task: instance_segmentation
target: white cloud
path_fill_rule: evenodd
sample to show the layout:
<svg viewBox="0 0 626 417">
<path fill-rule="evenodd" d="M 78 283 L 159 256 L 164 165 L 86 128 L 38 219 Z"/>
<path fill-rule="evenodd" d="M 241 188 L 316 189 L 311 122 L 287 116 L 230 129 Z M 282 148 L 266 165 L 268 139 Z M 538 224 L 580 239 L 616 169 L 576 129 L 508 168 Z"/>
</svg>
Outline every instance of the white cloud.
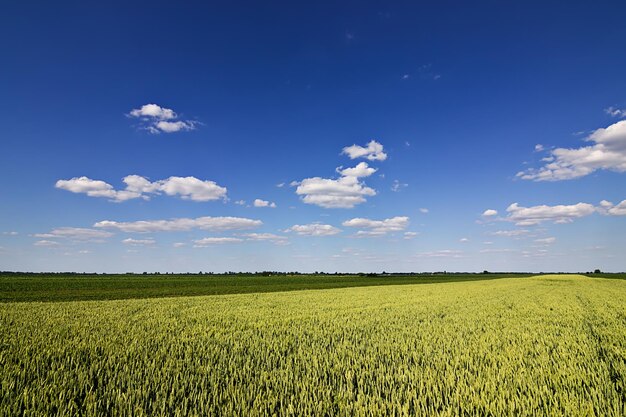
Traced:
<svg viewBox="0 0 626 417">
<path fill-rule="evenodd" d="M 555 242 L 557 238 L 553 237 L 548 237 L 546 238 L 537 239 L 533 240 L 537 243 L 544 244 L 551 244 Z"/>
<path fill-rule="evenodd" d="M 602 214 L 614 216 L 626 216 L 626 200 L 621 201 L 618 205 L 614 205 L 610 201 L 603 200 L 600 204 L 599 210 Z"/>
<path fill-rule="evenodd" d="M 177 114 L 173 110 L 161 107 L 155 104 L 145 104 L 141 108 L 130 110 L 132 111 L 128 114 L 133 117 L 150 117 L 155 118 L 161 120 L 167 120 L 176 118 Z"/>
<path fill-rule="evenodd" d="M 467 238 L 461 238 L 459 241 L 459 242 L 464 243 L 470 242 L 469 241 L 469 239 Z"/>
<path fill-rule="evenodd" d="M 281 188 L 283 188 L 286 184 L 287 183 L 284 182 L 276 184 L 276 187 Z"/>
<path fill-rule="evenodd" d="M 312 223 L 314 224 L 299 225 L 295 225 L 284 231 L 287 232 L 294 232 L 299 235 L 308 236 L 328 236 L 335 235 L 341 232 L 341 230 L 331 225 L 326 224 Z"/>
<path fill-rule="evenodd" d="M 204 247 L 212 245 L 226 244 L 231 243 L 238 243 L 244 241 L 240 238 L 224 237 L 208 237 L 198 240 L 194 240 L 194 247 Z"/>
<path fill-rule="evenodd" d="M 260 199 L 255 199 L 253 203 L 254 207 L 268 207 L 273 208 L 277 207 L 275 203 Z"/>
<path fill-rule="evenodd" d="M 506 248 L 489 248 L 485 249 L 481 249 L 479 252 L 480 253 L 505 253 L 516 252 L 512 249 Z"/>
<path fill-rule="evenodd" d="M 392 186 L 391 185 L 391 190 L 394 192 L 398 192 L 403 188 L 407 187 L 409 185 L 405 183 L 401 183 L 397 180 L 394 180 Z"/>
<path fill-rule="evenodd" d="M 34 243 L 35 246 L 55 246 L 59 245 L 59 243 L 55 241 L 45 240 L 39 240 Z"/>
<path fill-rule="evenodd" d="M 202 202 L 226 198 L 227 189 L 218 185 L 213 181 L 204 181 L 192 176 L 186 177 L 179 177 L 173 176 L 166 179 L 153 182 L 144 177 L 137 175 L 128 175 L 121 180 L 127 185 L 125 190 L 115 190 L 113 186 L 103 181 L 91 179 L 85 176 L 73 178 L 69 180 L 58 180 L 55 185 L 56 188 L 63 189 L 75 193 L 82 193 L 92 197 L 104 197 L 116 202 L 120 202 L 137 198 L 149 199 L 149 194 L 159 194 L 164 193 L 170 196 L 179 196 L 183 199 Z"/>
<path fill-rule="evenodd" d="M 417 232 L 405 232 L 404 235 L 404 239 L 408 240 L 411 239 L 415 238 L 418 234 Z"/>
<path fill-rule="evenodd" d="M 530 226 L 539 224 L 548 221 L 560 224 L 565 223 L 570 223 L 575 219 L 590 215 L 594 213 L 596 209 L 593 205 L 586 203 L 580 203 L 572 205 L 560 205 L 552 206 L 542 205 L 530 207 L 522 207 L 517 203 L 513 203 L 507 209 L 508 215 L 505 220 L 513 222 L 519 226 Z"/>
<path fill-rule="evenodd" d="M 13 236 L 17 236 L 19 233 L 15 231 L 5 231 L 4 233 L 3 231 L 3 235 Z"/>
<path fill-rule="evenodd" d="M 598 129 L 591 133 L 585 140 L 593 145 L 576 148 L 556 148 L 550 152 L 554 159 L 539 169 L 531 169 L 517 173 L 518 178 L 537 181 L 555 181 L 572 179 L 588 175 L 600 169 L 609 170 L 617 172 L 626 172 L 626 120 L 621 120 L 607 127 Z"/>
<path fill-rule="evenodd" d="M 199 122 L 188 120 L 173 120 L 178 118 L 178 116 L 172 109 L 164 108 L 155 104 L 146 104 L 139 108 L 131 110 L 128 115 L 130 117 L 139 118 L 142 123 L 142 127 L 150 132 L 155 134 L 162 133 L 170 133 L 187 130 L 194 130 Z"/>
<path fill-rule="evenodd" d="M 122 242 L 127 245 L 138 246 L 148 246 L 153 245 L 157 242 L 153 239 L 137 239 L 129 238 L 122 240 Z"/>
<path fill-rule="evenodd" d="M 188 177 L 170 177 L 167 179 L 156 182 L 159 190 L 170 196 L 180 195 L 182 199 L 187 199 L 195 201 L 208 201 L 222 199 L 226 197 L 227 189 L 218 185 L 213 181 L 203 181 L 192 176 Z"/>
<path fill-rule="evenodd" d="M 196 127 L 196 123 L 192 121 L 177 121 L 173 122 L 167 121 L 159 121 L 147 129 L 152 133 L 161 133 L 159 132 L 171 133 L 181 131 L 185 131 L 194 130 Z"/>
<path fill-rule="evenodd" d="M 357 177 L 342 177 L 338 179 L 327 179 L 318 177 L 308 178 L 303 180 L 296 190 L 297 195 L 303 195 L 303 201 L 308 204 L 314 204 L 326 208 L 351 208 L 366 201 L 366 196 L 373 196 L 377 194 L 375 190 L 358 181 Z"/>
<path fill-rule="evenodd" d="M 501 230 L 493 232 L 489 234 L 495 236 L 508 237 L 516 237 L 526 235 L 530 233 L 530 231 L 526 229 L 519 229 L 515 230 Z"/>
<path fill-rule="evenodd" d="M 354 177 L 358 178 L 363 177 L 367 177 L 371 175 L 377 171 L 377 169 L 368 166 L 367 162 L 361 162 L 354 167 L 350 168 L 342 169 L 342 167 L 337 168 L 337 172 L 339 172 L 341 176 L 348 177 Z"/>
<path fill-rule="evenodd" d="M 55 187 L 75 193 L 83 193 L 93 197 L 104 197 L 114 199 L 116 199 L 116 192 L 111 185 L 103 181 L 97 180 L 93 180 L 87 177 L 84 176 L 80 177 L 75 177 L 69 180 L 59 180 L 56 182 Z"/>
<path fill-rule="evenodd" d="M 461 258 L 463 253 L 462 251 L 450 250 L 440 250 L 434 251 L 422 252 L 415 255 L 421 258 L 423 257 L 428 258 Z"/>
<path fill-rule="evenodd" d="M 98 240 L 105 239 L 112 236 L 113 233 L 101 230 L 97 230 L 86 228 L 63 227 L 54 229 L 48 233 L 36 234 L 33 236 L 40 238 L 66 238 L 72 240 Z"/>
<path fill-rule="evenodd" d="M 354 159 L 362 157 L 372 161 L 376 160 L 383 161 L 387 159 L 387 155 L 383 149 L 383 145 L 374 140 L 373 140 L 368 143 L 366 147 L 362 147 L 355 144 L 347 147 L 343 147 L 342 153 L 348 155 L 350 159 Z"/>
<path fill-rule="evenodd" d="M 427 208 L 420 208 L 419 211 L 424 214 L 428 214 L 429 213 L 429 209 Z"/>
<path fill-rule="evenodd" d="M 406 80 L 410 78 L 410 74 L 403 74 L 401 78 L 402 80 Z"/>
<path fill-rule="evenodd" d="M 307 178 L 300 182 L 296 190 L 296 194 L 303 196 L 302 199 L 305 203 L 317 205 L 326 208 L 351 208 L 366 201 L 366 197 L 376 195 L 376 191 L 358 180 L 360 176 L 372 175 L 366 163 L 360 163 L 356 167 L 344 169 L 339 172 L 343 175 L 337 179 L 329 179 L 317 177 Z M 348 173 L 347 177 L 344 173 Z"/>
<path fill-rule="evenodd" d="M 252 229 L 262 225 L 262 221 L 245 218 L 233 217 L 208 217 L 190 218 L 178 218 L 167 220 L 153 220 L 129 222 L 119 222 L 106 220 L 95 223 L 93 227 L 116 229 L 126 232 L 135 232 L 139 233 L 167 231 L 186 231 L 196 229 L 215 231 L 240 230 Z"/>
<path fill-rule="evenodd" d="M 372 220 L 364 218 L 354 218 L 343 222 L 342 225 L 346 227 L 350 227 L 362 229 L 367 229 L 365 230 L 359 230 L 356 235 L 364 237 L 367 236 L 381 236 L 393 232 L 404 231 L 409 224 L 409 217 L 403 216 L 396 216 L 396 217 L 380 220 Z"/>
<path fill-rule="evenodd" d="M 234 202 L 234 204 L 243 206 L 244 204 L 245 206 L 246 202 L 245 200 L 238 200 Z"/>
<path fill-rule="evenodd" d="M 497 215 L 498 213 L 498 211 L 493 209 L 486 209 L 482 214 L 482 216 L 487 217 L 492 217 Z"/>
<path fill-rule="evenodd" d="M 186 243 L 180 242 L 174 242 L 172 246 L 176 248 L 186 247 Z"/>
<path fill-rule="evenodd" d="M 626 117 L 626 109 L 620 109 L 612 106 L 604 110 L 606 113 L 613 117 L 616 117 L 621 118 Z"/>
<path fill-rule="evenodd" d="M 535 152 L 540 152 L 544 150 L 544 146 L 540 144 L 536 144 L 534 148 Z"/>
<path fill-rule="evenodd" d="M 241 235 L 247 239 L 245 240 L 254 241 L 268 241 L 280 245 L 288 244 L 288 239 L 286 236 L 282 236 L 270 233 L 248 233 Z"/>
</svg>

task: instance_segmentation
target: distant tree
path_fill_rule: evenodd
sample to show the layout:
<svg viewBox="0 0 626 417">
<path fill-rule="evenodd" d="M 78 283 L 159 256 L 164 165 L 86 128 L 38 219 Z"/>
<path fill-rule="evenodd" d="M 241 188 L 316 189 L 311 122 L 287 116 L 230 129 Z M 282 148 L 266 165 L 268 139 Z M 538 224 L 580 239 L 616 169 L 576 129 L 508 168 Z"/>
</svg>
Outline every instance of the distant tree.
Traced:
<svg viewBox="0 0 626 417">
<path fill-rule="evenodd" d="M 483 273 L 484 274 L 489 274 L 489 271 L 488 270 L 484 270 Z"/>
<path fill-rule="evenodd" d="M 594 272 L 594 274 L 600 274 L 601 272 L 601 270 L 599 269 L 595 269 Z"/>
</svg>

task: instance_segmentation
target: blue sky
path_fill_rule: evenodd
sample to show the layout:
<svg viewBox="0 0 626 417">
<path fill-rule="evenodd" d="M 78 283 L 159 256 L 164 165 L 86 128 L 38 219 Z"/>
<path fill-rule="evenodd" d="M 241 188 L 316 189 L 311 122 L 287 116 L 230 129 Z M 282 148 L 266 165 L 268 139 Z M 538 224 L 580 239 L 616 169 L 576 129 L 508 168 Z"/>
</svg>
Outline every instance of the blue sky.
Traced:
<svg viewBox="0 0 626 417">
<path fill-rule="evenodd" d="M 319 2 L 307 5 L 291 2 L 253 2 L 176 3 L 8 2 L 0 18 L 0 139 L 2 203 L 0 207 L 0 270 L 101 272 L 271 270 L 328 271 L 549 271 L 626 270 L 626 35 L 626 4 L 617 2 L 396 2 Z"/>
</svg>

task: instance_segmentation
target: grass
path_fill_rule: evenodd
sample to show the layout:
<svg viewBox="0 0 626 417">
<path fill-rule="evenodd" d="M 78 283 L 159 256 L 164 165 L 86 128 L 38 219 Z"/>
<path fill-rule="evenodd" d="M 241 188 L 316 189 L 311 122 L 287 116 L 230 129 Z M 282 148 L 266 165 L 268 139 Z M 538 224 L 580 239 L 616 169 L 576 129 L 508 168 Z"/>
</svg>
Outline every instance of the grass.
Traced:
<svg viewBox="0 0 626 417">
<path fill-rule="evenodd" d="M 473 415 L 516 416 L 571 415 L 624 416 L 626 412 L 626 281 L 568 275 L 429 284 L 173 298 L 45 303 L 0 303 L 0 415 L 222 416 L 319 416 L 413 415 L 444 416 Z"/>
<path fill-rule="evenodd" d="M 82 275 L 42 274 L 22 275 L 6 274 L 0 276 L 0 302 L 104 300 L 211 295 L 285 291 L 370 286 L 469 281 L 528 275 L 514 274 L 451 274 L 393 276 L 325 275 L 280 275 L 272 276 L 250 275 L 200 275 L 196 274 L 170 275 Z"/>
</svg>

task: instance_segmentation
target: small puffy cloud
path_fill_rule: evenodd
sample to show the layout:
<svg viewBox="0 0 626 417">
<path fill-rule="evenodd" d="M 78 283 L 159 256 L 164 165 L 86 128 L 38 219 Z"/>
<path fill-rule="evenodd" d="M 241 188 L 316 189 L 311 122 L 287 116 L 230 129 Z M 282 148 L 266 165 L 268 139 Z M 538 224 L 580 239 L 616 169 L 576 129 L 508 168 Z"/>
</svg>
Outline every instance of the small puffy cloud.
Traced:
<svg viewBox="0 0 626 417">
<path fill-rule="evenodd" d="M 602 214 L 614 216 L 626 216 L 626 200 L 621 201 L 619 204 L 615 205 L 608 201 L 604 200 L 600 203 L 599 210 Z"/>
<path fill-rule="evenodd" d="M 246 201 L 244 200 L 238 200 L 234 202 L 234 204 L 244 206 L 246 203 Z"/>
<path fill-rule="evenodd" d="M 542 205 L 530 207 L 522 207 L 517 203 L 513 203 L 507 209 L 508 214 L 505 220 L 513 222 L 518 226 L 530 226 L 539 224 L 543 222 L 551 222 L 559 224 L 572 222 L 575 219 L 587 216 L 592 214 L 597 210 L 593 205 L 586 203 L 580 203 L 572 205 L 560 205 L 552 206 Z"/>
<path fill-rule="evenodd" d="M 204 247 L 213 245 L 217 245 L 242 242 L 243 240 L 239 238 L 227 237 L 209 237 L 197 240 L 194 240 L 194 247 Z"/>
<path fill-rule="evenodd" d="M 283 188 L 286 184 L 287 183 L 284 182 L 276 184 L 276 187 L 279 188 Z"/>
<path fill-rule="evenodd" d="M 102 230 L 98 230 L 86 228 L 62 227 L 61 228 L 57 228 L 47 233 L 40 234 L 36 234 L 33 236 L 40 238 L 65 238 L 71 240 L 85 241 L 88 240 L 102 240 L 111 237 L 113 233 Z"/>
<path fill-rule="evenodd" d="M 404 239 L 409 240 L 414 238 L 419 234 L 416 232 L 405 232 L 404 235 Z"/>
<path fill-rule="evenodd" d="M 296 190 L 296 194 L 303 196 L 302 199 L 305 203 L 317 205 L 324 208 L 351 208 L 366 201 L 366 197 L 376 195 L 376 191 L 359 181 L 358 177 L 350 176 L 344 176 L 337 179 L 329 179 L 317 177 L 308 178 L 301 181 Z"/>
<path fill-rule="evenodd" d="M 104 197 L 112 199 L 116 199 L 116 192 L 111 185 L 103 181 L 97 180 L 93 180 L 85 176 L 80 177 L 75 177 L 69 180 L 58 180 L 55 185 L 56 188 L 63 189 L 75 193 L 83 193 L 93 197 Z"/>
<path fill-rule="evenodd" d="M 253 203 L 254 207 L 260 207 L 260 208 L 264 207 L 268 207 L 273 208 L 277 207 L 275 203 L 260 199 L 255 199 Z"/>
<path fill-rule="evenodd" d="M 341 230 L 331 225 L 326 224 L 312 223 L 314 224 L 299 225 L 295 225 L 284 231 L 287 232 L 294 232 L 299 235 L 306 236 L 328 236 L 335 235 L 341 232 Z"/>
<path fill-rule="evenodd" d="M 537 243 L 544 244 L 551 244 L 555 242 L 557 238 L 553 237 L 548 237 L 546 238 L 537 239 L 533 240 Z"/>
<path fill-rule="evenodd" d="M 367 177 L 371 175 L 377 171 L 377 169 L 368 166 L 367 162 L 361 162 L 354 167 L 350 168 L 342 169 L 342 167 L 338 168 L 337 170 L 342 176 L 347 177 L 354 177 L 358 178 L 363 177 Z"/>
<path fill-rule="evenodd" d="M 467 238 L 461 238 L 459 241 L 459 242 L 464 243 L 470 242 L 469 241 L 469 239 Z"/>
<path fill-rule="evenodd" d="M 15 231 L 6 231 L 2 233 L 3 235 L 12 236 L 17 236 L 19 233 Z"/>
<path fill-rule="evenodd" d="M 176 118 L 177 114 L 173 110 L 161 107 L 155 104 L 146 104 L 139 108 L 131 110 L 128 116 L 137 117 L 148 117 L 155 118 L 161 120 L 167 120 Z"/>
<path fill-rule="evenodd" d="M 226 197 L 227 189 L 218 185 L 213 181 L 203 181 L 192 176 L 187 177 L 170 177 L 165 180 L 157 181 L 156 183 L 159 190 L 170 196 L 180 195 L 184 199 L 188 199 L 194 201 L 208 201 L 222 199 Z"/>
<path fill-rule="evenodd" d="M 539 181 L 556 181 L 573 179 L 588 175 L 598 170 L 608 170 L 622 173 L 626 171 L 626 120 L 622 120 L 611 125 L 606 128 L 600 128 L 591 133 L 585 140 L 592 145 L 576 148 L 557 148 L 550 151 L 552 159 L 539 169 L 532 168 L 525 171 L 518 172 L 516 176 L 521 179 Z"/>
<path fill-rule="evenodd" d="M 91 179 L 87 177 L 76 177 L 69 180 L 58 180 L 55 185 L 56 188 L 63 189 L 75 193 L 82 193 L 92 197 L 103 197 L 115 202 L 120 202 L 137 198 L 149 199 L 151 194 L 165 194 L 171 196 L 179 196 L 183 199 L 202 202 L 226 198 L 227 189 L 218 185 L 213 181 L 199 179 L 192 176 L 186 177 L 179 177 L 173 176 L 166 179 L 153 182 L 144 177 L 137 175 L 128 175 L 121 180 L 126 184 L 125 190 L 115 190 L 113 186 L 103 181 Z"/>
<path fill-rule="evenodd" d="M 534 148 L 535 152 L 540 152 L 544 150 L 544 146 L 540 144 L 536 144 Z"/>
<path fill-rule="evenodd" d="M 133 233 L 162 232 L 168 231 L 172 232 L 185 231 L 196 229 L 214 231 L 241 230 L 252 229 L 262 225 L 262 221 L 245 218 L 233 217 L 210 217 L 191 218 L 178 218 L 166 220 L 153 220 L 129 222 L 119 222 L 106 220 L 95 223 L 94 227 L 101 228 L 116 229 L 124 232 Z"/>
<path fill-rule="evenodd" d="M 351 159 L 361 158 L 365 158 L 371 161 L 377 160 L 382 161 L 387 160 L 387 154 L 384 152 L 383 145 L 374 140 L 373 140 L 368 143 L 366 147 L 363 147 L 355 144 L 347 147 L 343 147 L 342 153 L 347 155 Z"/>
<path fill-rule="evenodd" d="M 142 128 L 154 134 L 163 133 L 170 133 L 182 131 L 194 130 L 199 122 L 188 120 L 175 120 L 178 116 L 172 109 L 164 108 L 156 104 L 146 104 L 139 108 L 131 110 L 127 116 L 137 118 L 142 122 Z"/>
<path fill-rule="evenodd" d="M 39 240 L 34 243 L 35 246 L 41 246 L 45 247 L 54 246 L 58 246 L 59 244 L 59 243 L 55 241 L 45 240 Z"/>
<path fill-rule="evenodd" d="M 403 216 L 398 216 L 382 220 L 373 220 L 365 218 L 354 218 L 343 222 L 342 225 L 346 227 L 351 227 L 366 230 L 359 230 L 356 235 L 361 237 L 372 236 L 381 236 L 386 234 L 405 230 L 409 223 L 409 217 Z"/>
<path fill-rule="evenodd" d="M 167 121 L 160 121 L 147 129 L 152 133 L 161 133 L 159 132 L 171 133 L 181 131 L 185 131 L 194 130 L 196 127 L 196 123 L 192 121 L 177 121 L 173 122 Z"/>
<path fill-rule="evenodd" d="M 427 208 L 420 208 L 419 211 L 424 214 L 428 214 L 429 213 L 429 209 Z"/>
<path fill-rule="evenodd" d="M 626 117 L 626 109 L 620 109 L 612 106 L 604 110 L 606 113 L 613 117 L 622 118 Z"/>
<path fill-rule="evenodd" d="M 157 242 L 153 239 L 138 239 L 128 238 L 123 240 L 122 239 L 122 243 L 133 246 L 148 246 L 153 245 Z"/>
<path fill-rule="evenodd" d="M 482 214 L 483 217 L 492 217 L 497 215 L 498 213 L 498 211 L 493 209 L 486 209 Z"/>
<path fill-rule="evenodd" d="M 176 248 L 186 247 L 186 243 L 180 242 L 174 242 L 172 246 Z"/>
</svg>

